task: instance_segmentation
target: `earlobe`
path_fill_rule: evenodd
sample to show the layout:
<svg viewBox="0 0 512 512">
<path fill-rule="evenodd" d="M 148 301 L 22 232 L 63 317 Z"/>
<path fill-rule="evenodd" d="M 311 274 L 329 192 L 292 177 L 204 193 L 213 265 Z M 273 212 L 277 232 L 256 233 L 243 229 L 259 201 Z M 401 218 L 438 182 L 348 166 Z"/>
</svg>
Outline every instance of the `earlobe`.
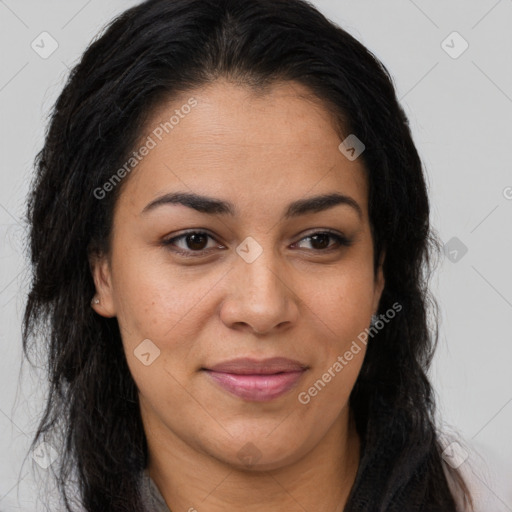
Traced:
<svg viewBox="0 0 512 512">
<path fill-rule="evenodd" d="M 113 289 L 111 275 L 110 264 L 108 258 L 104 255 L 93 254 L 89 258 L 90 269 L 95 284 L 96 292 L 91 301 L 91 306 L 96 313 L 104 317 L 111 318 L 116 316 L 113 298 Z"/>
</svg>

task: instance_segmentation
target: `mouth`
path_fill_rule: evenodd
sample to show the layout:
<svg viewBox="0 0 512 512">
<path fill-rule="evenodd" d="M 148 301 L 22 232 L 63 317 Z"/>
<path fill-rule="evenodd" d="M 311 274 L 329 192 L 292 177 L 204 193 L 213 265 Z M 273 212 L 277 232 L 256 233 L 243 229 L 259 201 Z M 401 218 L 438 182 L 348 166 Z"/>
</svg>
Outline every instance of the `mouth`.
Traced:
<svg viewBox="0 0 512 512">
<path fill-rule="evenodd" d="M 208 368 L 201 368 L 218 386 L 232 394 L 247 401 L 264 402 L 273 400 L 294 388 L 307 370 L 308 366 L 304 365 L 297 361 L 284 358 L 273 358 L 259 361 L 248 358 L 243 358 L 224 362 Z"/>
</svg>

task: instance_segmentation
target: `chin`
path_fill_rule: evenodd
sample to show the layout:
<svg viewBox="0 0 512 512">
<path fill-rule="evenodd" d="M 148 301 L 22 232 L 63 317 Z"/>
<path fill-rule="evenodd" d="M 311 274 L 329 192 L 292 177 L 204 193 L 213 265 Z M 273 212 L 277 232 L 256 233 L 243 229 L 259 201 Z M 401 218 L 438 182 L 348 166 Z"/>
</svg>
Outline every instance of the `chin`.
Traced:
<svg viewBox="0 0 512 512">
<path fill-rule="evenodd" d="M 234 468 L 241 471 L 269 471 L 281 468 L 297 461 L 306 453 L 305 444 L 306 440 L 297 440 L 292 443 L 288 434 L 289 429 L 282 435 L 276 435 L 269 437 L 270 430 L 259 435 L 233 437 L 223 451 L 219 453 L 222 446 L 216 445 L 215 453 L 209 452 L 213 457 Z"/>
</svg>

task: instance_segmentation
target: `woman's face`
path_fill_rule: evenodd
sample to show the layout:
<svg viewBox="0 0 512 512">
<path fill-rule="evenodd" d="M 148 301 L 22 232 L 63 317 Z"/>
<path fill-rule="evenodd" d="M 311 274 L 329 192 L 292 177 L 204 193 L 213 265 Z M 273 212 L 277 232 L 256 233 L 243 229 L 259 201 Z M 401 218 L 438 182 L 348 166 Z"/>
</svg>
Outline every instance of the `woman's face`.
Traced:
<svg viewBox="0 0 512 512">
<path fill-rule="evenodd" d="M 141 413 L 148 437 L 206 454 L 230 464 L 244 466 L 250 458 L 262 468 L 275 468 L 301 458 L 348 419 L 348 398 L 364 359 L 365 345 L 358 340 L 377 308 L 384 282 L 381 271 L 374 276 L 372 242 L 368 215 L 367 184 L 361 159 L 349 160 L 339 150 L 340 141 L 328 111 L 315 102 L 304 87 L 290 83 L 273 86 L 266 95 L 257 95 L 249 89 L 219 81 L 186 94 L 155 112 L 142 136 L 134 169 L 126 177 L 114 214 L 111 254 L 92 263 L 100 303 L 93 306 L 100 315 L 117 317 L 129 367 L 140 393 Z M 171 200 L 178 192 L 184 204 Z"/>
</svg>

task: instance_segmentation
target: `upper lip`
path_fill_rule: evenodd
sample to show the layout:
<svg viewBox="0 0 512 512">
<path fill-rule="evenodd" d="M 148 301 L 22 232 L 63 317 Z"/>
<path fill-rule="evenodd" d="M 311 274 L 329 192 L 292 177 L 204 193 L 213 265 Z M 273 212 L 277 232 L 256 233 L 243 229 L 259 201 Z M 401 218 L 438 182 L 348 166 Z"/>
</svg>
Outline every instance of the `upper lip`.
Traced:
<svg viewBox="0 0 512 512">
<path fill-rule="evenodd" d="M 282 357 L 275 357 L 262 360 L 258 360 L 250 358 L 240 358 L 222 362 L 212 366 L 201 369 L 218 372 L 245 375 L 257 374 L 266 375 L 287 372 L 293 372 L 306 370 L 307 366 L 295 360 Z"/>
</svg>

